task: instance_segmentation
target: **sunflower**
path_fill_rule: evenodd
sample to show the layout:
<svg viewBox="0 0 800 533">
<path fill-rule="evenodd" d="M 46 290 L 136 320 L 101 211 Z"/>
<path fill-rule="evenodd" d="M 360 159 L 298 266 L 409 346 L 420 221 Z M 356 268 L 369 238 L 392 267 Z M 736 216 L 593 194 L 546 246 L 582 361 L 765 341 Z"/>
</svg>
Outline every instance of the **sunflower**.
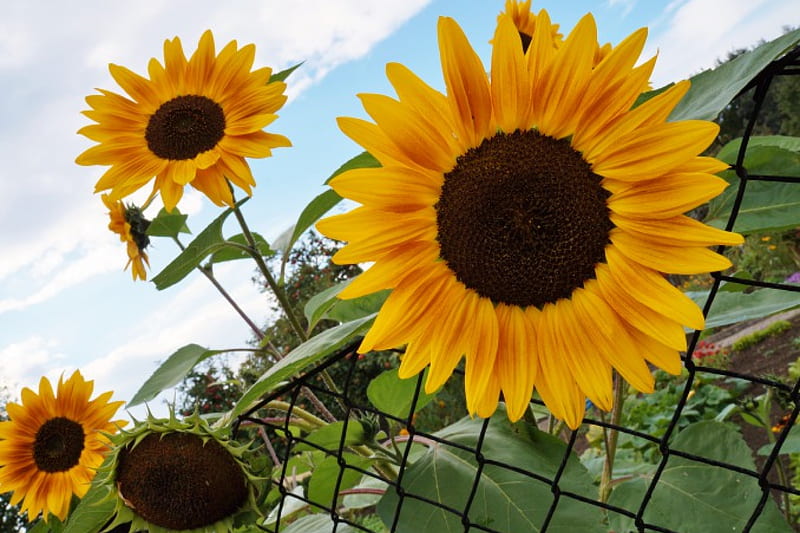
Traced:
<svg viewBox="0 0 800 533">
<path fill-rule="evenodd" d="M 145 264 L 149 267 L 149 259 L 144 250 L 150 242 L 146 232 L 150 222 L 143 215 L 142 211 L 138 207 L 131 205 L 125 207 L 121 201 L 111 201 L 106 193 L 100 196 L 109 211 L 110 222 L 107 227 L 113 232 L 119 235 L 120 241 L 126 243 L 129 260 L 125 268 L 131 267 L 133 280 L 146 280 Z"/>
<path fill-rule="evenodd" d="M 110 491 L 106 498 L 116 503 L 109 527 L 130 523 L 130 531 L 147 531 L 153 533 L 180 531 L 199 533 L 231 531 L 237 517 L 245 513 L 260 513 L 255 499 L 262 479 L 255 476 L 243 458 L 248 445 L 238 445 L 223 434 L 229 430 L 222 428 L 213 429 L 196 413 L 183 420 L 178 420 L 171 411 L 169 419 L 160 419 L 149 415 L 146 421 L 139 422 L 129 431 L 123 430 L 113 437 L 114 449 L 98 478 Z"/>
<path fill-rule="evenodd" d="M 55 395 L 49 381 L 43 377 L 40 381 L 38 394 L 28 388 L 21 390 L 22 404 L 10 403 L 6 405 L 9 421 L 0 422 L 0 490 L 13 492 L 10 502 L 14 506 L 22 500 L 21 512 L 27 512 L 31 521 L 41 512 L 46 522 L 49 512 L 63 521 L 68 512 L 73 494 L 82 497 L 88 490 L 90 483 L 108 450 L 109 441 L 106 435 L 114 432 L 124 421 L 109 421 L 124 401 L 109 402 L 113 392 L 106 392 L 90 401 L 94 381 L 86 381 L 77 370 L 66 382 L 60 377 Z"/>
<path fill-rule="evenodd" d="M 136 191 L 155 177 L 153 192 L 160 191 L 166 210 L 171 211 L 181 198 L 184 186 L 189 183 L 218 205 L 233 205 L 233 199 L 228 180 L 250 194 L 255 182 L 245 157 L 261 158 L 270 156 L 272 148 L 292 145 L 286 137 L 262 131 L 278 117 L 275 113 L 286 101 L 284 82 L 270 82 L 271 68 L 263 68 L 250 72 L 256 50 L 253 44 L 238 49 L 236 41 L 231 41 L 216 56 L 212 32 L 206 31 L 201 38 L 196 52 L 187 60 L 178 37 L 164 42 L 164 66 L 153 57 L 148 66 L 150 80 L 121 66 L 110 64 L 110 74 L 132 99 L 106 90 L 85 99 L 92 109 L 82 113 L 97 123 L 83 127 L 79 132 L 99 144 L 83 152 L 75 161 L 82 165 L 111 165 L 95 185 L 95 192 L 110 190 L 110 200 L 116 201 Z"/>
<path fill-rule="evenodd" d="M 378 159 L 382 167 L 350 170 L 329 182 L 340 195 L 363 204 L 347 213 L 324 219 L 316 226 L 326 236 L 349 242 L 333 258 L 340 263 L 374 262 L 339 295 L 351 299 L 383 289 L 393 289 L 359 348 L 361 352 L 407 344 L 399 372 L 409 378 L 429 366 L 425 389 L 431 393 L 444 383 L 464 356 L 466 401 L 469 411 L 485 418 L 493 414 L 502 391 L 510 419 L 517 420 L 526 412 L 534 387 L 553 414 L 574 429 L 582 420 L 586 398 L 605 410 L 612 408 L 612 369 L 640 391 L 652 392 L 654 383 L 647 361 L 673 374 L 680 371 L 679 351 L 687 348 L 683 325 L 702 330 L 704 315 L 691 300 L 665 280 L 663 273 L 688 274 L 726 269 L 731 263 L 707 246 L 741 244 L 740 235 L 711 228 L 682 214 L 721 193 L 727 183 L 712 174 L 728 167 L 714 158 L 698 156 L 717 135 L 718 126 L 706 121 L 665 121 L 690 84 L 684 80 L 635 108 L 633 103 L 647 86 L 655 58 L 635 67 L 646 38 L 646 28 L 632 33 L 595 66 L 596 30 L 594 18 L 586 14 L 558 48 L 552 46 L 553 27 L 544 9 L 537 16 L 532 45 L 524 52 L 519 34 L 510 16 L 500 16 L 493 42 L 490 77 L 455 20 L 440 18 L 437 33 L 447 94 L 437 92 L 400 64 L 389 64 L 386 71 L 399 99 L 373 94 L 359 95 L 374 123 L 354 118 L 339 118 L 340 129 Z"/>
</svg>

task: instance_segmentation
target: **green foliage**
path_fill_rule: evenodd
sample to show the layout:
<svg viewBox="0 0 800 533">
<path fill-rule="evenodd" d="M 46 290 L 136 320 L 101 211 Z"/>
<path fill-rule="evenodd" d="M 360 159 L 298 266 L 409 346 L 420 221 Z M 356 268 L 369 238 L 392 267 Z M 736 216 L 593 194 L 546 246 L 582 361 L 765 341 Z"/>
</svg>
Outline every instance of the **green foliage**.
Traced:
<svg viewBox="0 0 800 533">
<path fill-rule="evenodd" d="M 770 289 L 758 289 L 751 292 L 717 292 L 706 320 L 706 328 L 714 328 L 771 315 L 778 312 L 800 306 L 800 293 Z M 701 292 L 687 292 L 685 293 L 703 309 L 709 294 L 706 290 Z"/>
<path fill-rule="evenodd" d="M 761 342 L 769 337 L 777 335 L 791 328 L 791 323 L 784 320 L 779 320 L 769 325 L 768 327 L 745 336 L 739 339 L 732 344 L 732 349 L 735 351 L 741 351 L 751 347 Z"/>
<path fill-rule="evenodd" d="M 678 531 L 701 531 L 711 533 L 725 533 L 741 530 L 758 504 L 762 494 L 757 479 L 726 468 L 711 465 L 672 455 L 669 459 L 642 518 L 647 522 Z M 753 471 L 756 467 L 751 452 L 738 430 L 729 424 L 713 421 L 701 421 L 684 428 L 672 441 L 670 448 Z M 636 513 L 653 475 L 647 474 L 619 484 L 613 491 L 609 503 Z M 752 531 L 759 533 L 791 533 L 792 529 L 783 518 L 772 500 L 768 499 L 765 509 Z M 610 525 L 617 533 L 625 533 L 636 530 L 632 520 L 623 515 L 614 513 L 610 517 Z"/>
<path fill-rule="evenodd" d="M 229 410 L 235 403 L 242 391 L 232 369 L 221 363 L 216 365 L 208 364 L 195 367 L 188 373 L 178 388 L 181 403 L 178 412 L 187 417 L 196 411 L 201 414 L 220 413 Z"/>
<path fill-rule="evenodd" d="M 186 223 L 188 215 L 181 214 L 176 206 L 170 213 L 162 208 L 154 219 L 150 223 L 145 234 L 149 236 L 160 236 L 177 238 L 180 233 L 191 233 Z"/>
<path fill-rule="evenodd" d="M 656 390 L 650 394 L 631 393 L 626 399 L 620 425 L 636 429 L 655 437 L 663 436 L 671 422 L 674 415 L 674 410 L 684 392 L 685 384 L 685 376 L 673 377 L 660 370 L 656 372 Z M 678 421 L 678 429 L 682 429 L 693 423 L 706 420 L 714 420 L 727 406 L 735 403 L 748 383 L 733 379 L 722 381 L 705 378 L 699 374 L 695 376 L 692 390 Z M 642 461 L 655 462 L 659 455 L 656 444 L 624 434 L 620 438 L 619 448 L 630 448 L 641 454 Z"/>
<path fill-rule="evenodd" d="M 489 464 L 484 466 L 478 487 L 468 515 L 471 522 L 503 532 L 539 531 L 554 497 L 549 485 L 505 468 Z M 476 475 L 478 466 L 472 453 L 459 448 L 436 444 L 432 446 L 405 471 L 401 484 L 405 491 L 442 503 L 455 510 L 464 508 Z M 567 450 L 564 442 L 525 424 L 510 424 L 502 407 L 492 418 L 482 442 L 482 453 L 493 460 L 532 472 L 553 480 Z M 401 533 L 415 533 L 423 531 L 460 531 L 463 527 L 459 516 L 414 498 L 406 498 L 401 508 L 397 531 Z M 602 515 L 596 508 L 569 498 L 561 498 L 547 531 L 564 533 L 577 531 L 588 533 L 607 531 L 602 524 Z M 590 476 L 574 455 L 570 455 L 558 485 L 564 490 L 587 496 L 595 492 Z M 474 448 L 477 444 L 483 420 L 466 418 L 437 432 L 437 436 L 453 443 Z M 395 490 L 387 490 L 378 507 L 378 512 L 385 524 L 391 524 L 399 501 Z"/>
<path fill-rule="evenodd" d="M 129 402 L 127 406 L 133 406 L 153 399 L 161 392 L 181 382 L 195 365 L 212 356 L 223 352 L 219 350 L 211 350 L 195 344 L 190 344 L 181 348 L 171 355 L 144 383 Z"/>
<path fill-rule="evenodd" d="M 749 82 L 771 62 L 793 48 L 800 40 L 800 29 L 790 32 L 770 42 L 761 44 L 754 49 L 737 55 L 712 70 L 705 71 L 691 78 L 692 86 L 688 93 L 675 108 L 671 114 L 669 120 L 699 119 L 712 120 L 727 108 L 731 102 Z"/>
</svg>

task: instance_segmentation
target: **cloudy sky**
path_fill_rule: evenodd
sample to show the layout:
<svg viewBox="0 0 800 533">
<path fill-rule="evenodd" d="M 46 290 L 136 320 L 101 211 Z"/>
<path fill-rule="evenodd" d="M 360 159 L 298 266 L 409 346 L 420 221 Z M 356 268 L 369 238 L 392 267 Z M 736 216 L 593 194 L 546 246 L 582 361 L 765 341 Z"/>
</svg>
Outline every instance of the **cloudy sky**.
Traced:
<svg viewBox="0 0 800 533">
<path fill-rule="evenodd" d="M 118 91 L 106 68 L 110 61 L 144 74 L 149 57 L 161 58 L 163 39 L 179 36 L 190 53 L 204 29 L 213 29 L 218 47 L 232 39 L 257 45 L 256 64 L 281 69 L 302 61 L 304 66 L 289 79 L 290 100 L 269 130 L 289 136 L 294 145 L 252 165 L 258 184 L 253 199 L 243 208 L 253 228 L 270 240 L 292 223 L 307 202 L 324 190 L 322 183 L 332 171 L 361 150 L 336 129 L 335 116 L 365 116 L 354 95 L 360 92 L 390 92 L 383 68 L 389 60 L 404 63 L 432 85 L 442 87 L 436 40 L 436 18 L 442 14 L 456 18 L 487 65 L 495 17 L 504 4 L 499 0 L 241 0 L 224 4 L 207 0 L 148 0 L 140 2 L 9 0 L 0 19 L 0 83 L 5 93 L 0 102 L 0 156 L 5 161 L 0 174 L 0 381 L 16 396 L 21 385 L 34 387 L 42 374 L 54 379 L 79 367 L 87 378 L 96 380 L 96 390 L 115 389 L 117 399 L 129 399 L 152 371 L 177 348 L 192 342 L 218 349 L 242 346 L 249 337 L 248 329 L 202 276 L 191 276 L 180 285 L 159 293 L 151 283 L 132 283 L 123 246 L 106 228 L 107 214 L 92 187 L 104 168 L 76 166 L 73 159 L 92 144 L 74 133 L 89 121 L 80 115 L 85 97 L 98 87 Z M 601 42 L 618 42 L 641 25 L 651 27 L 646 56 L 660 54 L 652 84 L 657 86 L 698 73 L 731 50 L 780 35 L 783 25 L 800 23 L 796 0 L 556 0 L 539 0 L 533 8 L 546 8 L 565 34 L 587 10 L 596 14 Z M 250 264 L 225 264 L 218 272 L 223 283 L 253 318 L 260 323 L 269 315 L 269 305 L 250 283 Z M 199 195 L 189 193 L 180 204 L 196 232 L 220 211 Z M 150 251 L 153 274 L 167 264 L 177 251 L 169 241 L 156 240 Z"/>
</svg>

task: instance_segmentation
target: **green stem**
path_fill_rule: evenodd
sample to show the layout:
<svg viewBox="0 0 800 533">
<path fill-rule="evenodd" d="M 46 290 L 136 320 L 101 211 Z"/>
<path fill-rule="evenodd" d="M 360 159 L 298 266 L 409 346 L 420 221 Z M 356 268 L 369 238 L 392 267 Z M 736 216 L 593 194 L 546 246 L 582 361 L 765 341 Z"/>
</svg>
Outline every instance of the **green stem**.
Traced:
<svg viewBox="0 0 800 533">
<path fill-rule="evenodd" d="M 309 337 L 297 318 L 285 292 L 272 275 L 260 252 L 253 236 L 239 207 L 234 201 L 232 209 L 250 249 L 250 254 L 255 261 L 259 270 L 262 274 L 285 314 L 293 330 L 302 342 L 307 341 Z M 311 391 L 304 387 L 303 392 L 306 397 L 319 408 L 325 416 L 335 420 L 331 413 Z M 338 395 L 340 392 L 327 370 L 323 370 L 319 375 L 330 390 Z M 346 408 L 341 400 L 337 398 L 338 402 L 345 411 Z M 232 196 L 234 190 L 229 182 Z M 263 334 L 258 337 L 263 338 Z"/>
<path fill-rule="evenodd" d="M 248 226 L 241 211 L 238 206 L 234 204 L 233 208 L 234 214 L 242 230 L 244 236 L 250 248 L 251 255 L 255 261 L 259 270 L 264 277 L 271 290 L 285 314 L 291 326 L 295 333 L 302 342 L 308 341 L 308 336 L 297 318 L 291 305 L 287 298 L 285 293 L 276 281 L 259 251 L 253 235 Z"/>
<path fill-rule="evenodd" d="M 609 497 L 611 492 L 613 469 L 619 433 L 617 429 L 613 428 L 610 429 L 604 428 L 604 439 L 606 451 L 606 455 L 602 473 L 599 491 L 599 498 L 602 503 L 607 503 Z M 625 397 L 624 394 L 624 383 L 618 374 L 614 374 L 614 403 L 611 415 L 611 424 L 618 427 L 620 420 Z"/>
<path fill-rule="evenodd" d="M 224 298 L 247 324 L 255 334 L 259 340 L 263 340 L 264 335 L 262 331 L 235 301 L 230 295 L 222 286 L 214 276 L 210 269 L 197 266 L 196 269 L 200 271 L 212 284 Z M 186 250 L 184 246 L 177 237 L 173 237 L 173 239 L 181 250 L 182 251 Z"/>
</svg>

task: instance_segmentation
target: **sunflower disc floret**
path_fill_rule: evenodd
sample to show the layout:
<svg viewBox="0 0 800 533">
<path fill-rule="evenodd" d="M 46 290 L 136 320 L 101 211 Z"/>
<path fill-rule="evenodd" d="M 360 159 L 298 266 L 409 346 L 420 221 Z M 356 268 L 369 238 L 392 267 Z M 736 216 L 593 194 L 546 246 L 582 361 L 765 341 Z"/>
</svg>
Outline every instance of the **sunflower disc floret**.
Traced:
<svg viewBox="0 0 800 533">
<path fill-rule="evenodd" d="M 485 68 L 455 20 L 440 18 L 438 36 L 446 93 L 437 92 L 401 64 L 389 63 L 385 69 L 398 98 L 374 94 L 358 95 L 372 121 L 340 117 L 340 129 L 379 160 L 381 167 L 348 170 L 329 181 L 335 192 L 362 205 L 347 213 L 322 220 L 316 226 L 325 236 L 348 242 L 333 258 L 338 263 L 373 263 L 340 294 L 341 298 L 356 298 L 382 289 L 393 289 L 359 348 L 361 352 L 406 346 L 398 374 L 410 378 L 429 366 L 425 390 L 433 392 L 447 380 L 461 360 L 465 360 L 465 392 L 469 411 L 486 418 L 496 410 L 501 393 L 511 420 L 523 416 L 535 389 L 553 414 L 575 429 L 583 418 L 586 397 L 605 411 L 612 407 L 612 371 L 616 371 L 640 392 L 651 392 L 655 384 L 648 362 L 673 374 L 681 371 L 680 351 L 687 349 L 684 328 L 703 329 L 704 317 L 698 306 L 665 279 L 665 273 L 690 274 L 727 269 L 731 263 L 708 246 L 742 244 L 742 236 L 710 227 L 683 215 L 722 192 L 728 183 L 714 175 L 728 165 L 700 155 L 717 135 L 718 125 L 702 120 L 670 122 L 666 119 L 690 86 L 681 81 L 635 108 L 635 101 L 647 89 L 656 58 L 637 64 L 648 32 L 641 28 L 614 47 L 599 47 L 594 18 L 587 14 L 563 40 L 545 10 L 530 15 L 529 4 L 509 1 L 494 33 L 490 69 Z"/>
<path fill-rule="evenodd" d="M 238 445 L 224 437 L 225 429 L 213 429 L 197 414 L 180 421 L 171 413 L 169 419 L 160 419 L 150 416 L 144 422 L 137 422 L 132 430 L 122 432 L 114 438 L 114 452 L 102 469 L 103 474 L 102 483 L 111 489 L 110 497 L 116 500 L 114 517 L 107 529 L 130 522 L 132 531 L 143 530 L 158 533 L 177 531 L 223 533 L 232 529 L 236 517 L 245 512 L 258 512 L 255 500 L 257 478 L 241 458 L 248 445 Z"/>
</svg>

